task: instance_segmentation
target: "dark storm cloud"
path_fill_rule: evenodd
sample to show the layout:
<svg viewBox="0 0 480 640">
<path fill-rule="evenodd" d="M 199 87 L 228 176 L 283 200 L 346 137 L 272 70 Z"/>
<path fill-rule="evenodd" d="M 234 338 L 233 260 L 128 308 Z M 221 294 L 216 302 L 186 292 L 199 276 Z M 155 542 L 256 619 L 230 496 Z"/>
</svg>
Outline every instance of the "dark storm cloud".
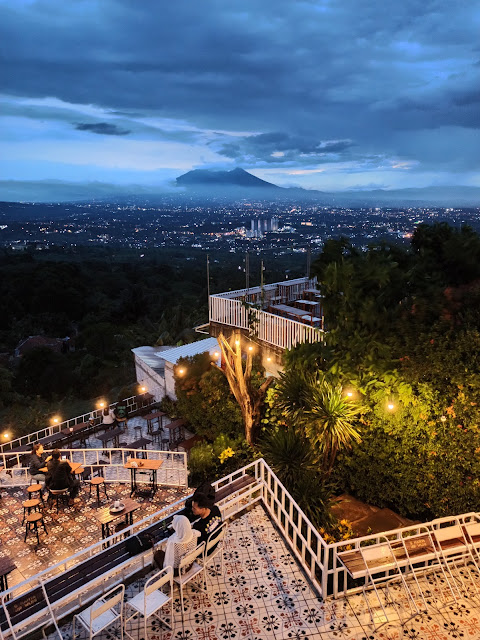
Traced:
<svg viewBox="0 0 480 640">
<path fill-rule="evenodd" d="M 325 158 L 343 160 L 351 150 L 340 146 L 350 140 L 357 144 L 359 154 L 380 153 L 403 155 L 406 148 L 421 160 L 425 149 L 412 141 L 419 130 L 434 128 L 441 137 L 443 128 L 460 127 L 478 128 L 478 88 L 480 84 L 478 33 L 478 4 L 465 0 L 449 3 L 439 0 L 386 0 L 380 4 L 369 0 L 242 0 L 189 2 L 184 5 L 153 0 L 111 0 L 75 2 L 44 0 L 24 4 L 9 0 L 0 7 L 0 41 L 8 60 L 8 73 L 3 74 L 3 90 L 15 96 L 56 97 L 68 103 L 96 105 L 114 113 L 154 111 L 158 116 L 183 120 L 203 129 L 251 132 L 268 138 L 218 141 L 217 150 L 228 159 L 250 158 L 253 163 L 321 162 Z M 271 130 L 285 132 L 284 149 L 272 147 Z M 391 137 L 391 131 L 402 129 L 404 135 Z"/>
<path fill-rule="evenodd" d="M 333 160 L 332 155 L 339 156 L 354 146 L 351 140 L 325 141 L 317 141 L 305 136 L 292 135 L 282 132 L 272 132 L 231 139 L 227 142 L 219 143 L 215 141 L 210 144 L 219 154 L 235 160 L 242 164 L 248 163 L 285 164 L 316 164 Z"/>
<path fill-rule="evenodd" d="M 80 123 L 76 124 L 75 129 L 82 131 L 87 131 L 98 134 L 105 135 L 123 136 L 128 135 L 131 131 L 124 129 L 122 129 L 115 125 L 110 123 L 102 122 L 89 124 L 87 123 Z"/>
</svg>

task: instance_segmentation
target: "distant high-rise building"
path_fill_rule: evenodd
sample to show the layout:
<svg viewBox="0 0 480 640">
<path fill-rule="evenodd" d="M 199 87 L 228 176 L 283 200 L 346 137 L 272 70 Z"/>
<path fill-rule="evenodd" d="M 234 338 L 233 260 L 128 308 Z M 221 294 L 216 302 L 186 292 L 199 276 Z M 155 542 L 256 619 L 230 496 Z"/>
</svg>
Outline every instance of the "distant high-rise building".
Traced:
<svg viewBox="0 0 480 640">
<path fill-rule="evenodd" d="M 265 233 L 279 230 L 278 229 L 278 218 L 262 219 L 257 218 L 251 220 L 250 231 L 250 237 L 262 237 Z"/>
</svg>

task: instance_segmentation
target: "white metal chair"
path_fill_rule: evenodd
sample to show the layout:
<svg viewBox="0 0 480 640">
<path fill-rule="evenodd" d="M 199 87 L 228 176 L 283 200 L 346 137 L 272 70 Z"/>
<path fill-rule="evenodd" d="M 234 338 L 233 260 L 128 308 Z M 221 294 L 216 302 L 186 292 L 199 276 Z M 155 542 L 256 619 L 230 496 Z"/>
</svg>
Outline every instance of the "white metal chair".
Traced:
<svg viewBox="0 0 480 640">
<path fill-rule="evenodd" d="M 359 549 L 366 569 L 366 582 L 363 588 L 363 593 L 369 612 L 374 631 L 378 630 L 382 626 L 390 621 L 387 611 L 387 601 L 391 601 L 395 609 L 395 601 L 388 596 L 388 588 L 390 583 L 394 582 L 398 582 L 403 588 L 407 597 L 407 601 L 413 605 L 413 612 L 411 607 L 411 617 L 420 611 L 415 601 L 415 599 L 406 582 L 405 577 L 399 565 L 396 557 L 391 547 L 390 542 L 386 536 L 378 539 L 382 543 L 369 547 L 364 547 Z M 367 592 L 371 584 L 381 610 L 381 614 L 376 614 L 370 603 Z M 386 590 L 386 600 L 384 605 L 379 590 L 384 587 Z M 404 623 L 399 618 L 399 622 Z"/>
<path fill-rule="evenodd" d="M 224 556 L 223 552 L 224 548 L 224 540 L 227 530 L 227 522 L 223 522 L 220 526 L 215 529 L 209 536 L 206 543 L 204 553 L 201 562 L 205 569 L 205 585 L 207 580 L 208 570 L 207 572 L 208 567 L 217 556 L 221 555 L 221 575 L 223 575 L 224 567 Z"/>
<path fill-rule="evenodd" d="M 76 634 L 76 624 L 77 620 L 89 633 L 89 639 L 98 634 L 118 620 L 120 621 L 120 637 L 123 640 L 123 602 L 125 587 L 121 584 L 111 589 L 82 612 L 73 616 L 73 640 L 75 640 Z"/>
<path fill-rule="evenodd" d="M 204 554 L 205 542 L 203 542 L 195 548 L 196 549 L 183 557 L 180 562 L 178 569 L 179 576 L 174 576 L 173 581 L 179 585 L 181 602 L 182 623 L 183 625 L 184 613 L 184 601 L 183 590 L 186 585 L 201 574 L 202 574 L 202 583 L 205 583 L 205 568 L 198 562 Z"/>
<path fill-rule="evenodd" d="M 157 573 L 148 580 L 145 585 L 144 590 L 125 603 L 125 607 L 129 607 L 135 611 L 131 616 L 125 619 L 125 634 L 134 640 L 132 635 L 127 630 L 127 623 L 139 614 L 143 616 L 144 620 L 144 640 L 148 639 L 147 628 L 147 622 L 149 617 L 153 615 L 161 622 L 173 631 L 173 569 L 169 566 Z M 170 616 L 171 624 L 157 614 L 158 611 L 170 602 Z M 159 590 L 168 583 L 169 585 L 169 593 L 167 594 Z"/>
</svg>

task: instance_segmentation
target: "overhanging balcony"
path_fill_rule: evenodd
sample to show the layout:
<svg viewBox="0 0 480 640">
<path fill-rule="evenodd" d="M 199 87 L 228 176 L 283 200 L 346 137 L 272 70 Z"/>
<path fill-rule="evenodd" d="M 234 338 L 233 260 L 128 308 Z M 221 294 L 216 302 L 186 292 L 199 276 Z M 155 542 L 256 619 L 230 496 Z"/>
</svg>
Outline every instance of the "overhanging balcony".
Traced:
<svg viewBox="0 0 480 640">
<path fill-rule="evenodd" d="M 249 335 L 264 344 L 282 351 L 292 348 L 298 344 L 318 342 L 323 339 L 323 317 L 314 314 L 320 308 L 319 293 L 316 287 L 316 279 L 300 278 L 295 280 L 280 282 L 254 288 L 238 290 L 211 295 L 209 299 L 209 311 L 210 333 L 215 336 L 221 332 L 228 333 L 232 330 L 238 330 Z M 307 295 L 317 299 L 302 300 Z M 308 305 L 313 306 L 309 313 Z"/>
</svg>

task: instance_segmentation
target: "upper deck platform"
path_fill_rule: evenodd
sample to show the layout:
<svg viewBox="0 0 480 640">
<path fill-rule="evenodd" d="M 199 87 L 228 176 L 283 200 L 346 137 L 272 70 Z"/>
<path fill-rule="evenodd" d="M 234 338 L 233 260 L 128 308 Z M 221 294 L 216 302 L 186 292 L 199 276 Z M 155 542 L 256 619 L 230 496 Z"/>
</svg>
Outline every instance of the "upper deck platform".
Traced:
<svg viewBox="0 0 480 640">
<path fill-rule="evenodd" d="M 323 337 L 323 314 L 320 291 L 316 289 L 316 279 L 300 278 L 295 280 L 279 282 L 263 286 L 220 293 L 209 296 L 209 313 L 210 333 L 217 336 L 220 331 L 226 332 L 230 329 L 244 331 L 266 345 L 282 350 L 289 349 L 300 343 L 321 341 Z"/>
</svg>

